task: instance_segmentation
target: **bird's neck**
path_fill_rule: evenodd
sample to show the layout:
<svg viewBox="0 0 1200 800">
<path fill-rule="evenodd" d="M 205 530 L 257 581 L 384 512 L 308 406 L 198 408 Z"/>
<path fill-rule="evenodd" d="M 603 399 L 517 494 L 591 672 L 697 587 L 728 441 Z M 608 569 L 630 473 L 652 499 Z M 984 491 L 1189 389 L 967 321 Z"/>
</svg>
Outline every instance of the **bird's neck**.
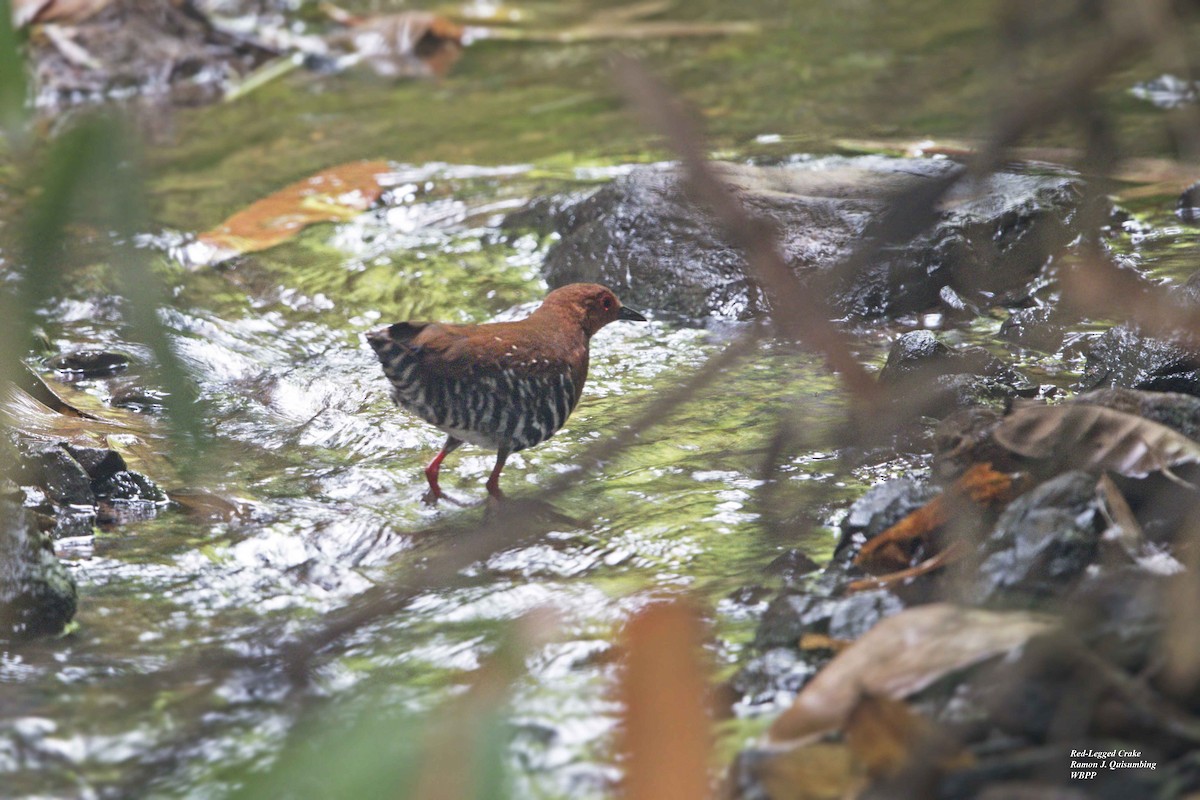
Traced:
<svg viewBox="0 0 1200 800">
<path fill-rule="evenodd" d="M 582 316 L 576 308 L 572 306 L 545 303 L 532 313 L 529 319 L 544 325 L 549 325 L 566 335 L 570 335 L 576 332 L 581 334 L 586 345 L 594 331 L 588 331 L 584 325 Z"/>
</svg>

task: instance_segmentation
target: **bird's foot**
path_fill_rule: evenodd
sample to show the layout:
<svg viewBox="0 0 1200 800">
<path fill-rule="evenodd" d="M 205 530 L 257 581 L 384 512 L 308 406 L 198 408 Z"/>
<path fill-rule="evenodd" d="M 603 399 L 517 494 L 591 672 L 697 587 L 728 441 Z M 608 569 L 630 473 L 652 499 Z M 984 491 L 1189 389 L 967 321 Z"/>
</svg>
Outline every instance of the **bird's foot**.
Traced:
<svg viewBox="0 0 1200 800">
<path fill-rule="evenodd" d="M 451 496 L 446 494 L 439 489 L 434 489 L 430 488 L 422 497 L 422 502 L 426 505 L 435 508 L 440 500 L 444 500 L 453 505 L 460 507 L 466 507 L 467 504 Z"/>
</svg>

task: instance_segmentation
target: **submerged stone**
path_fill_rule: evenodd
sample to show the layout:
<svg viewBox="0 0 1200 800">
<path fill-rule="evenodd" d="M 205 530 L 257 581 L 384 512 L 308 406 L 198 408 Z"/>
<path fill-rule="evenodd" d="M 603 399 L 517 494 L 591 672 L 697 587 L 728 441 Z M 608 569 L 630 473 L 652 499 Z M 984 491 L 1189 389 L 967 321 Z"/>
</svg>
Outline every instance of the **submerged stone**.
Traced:
<svg viewBox="0 0 1200 800">
<path fill-rule="evenodd" d="M 885 212 L 889 196 L 934 194 L 962 169 L 951 161 L 870 157 L 829 157 L 770 167 L 722 164 L 716 167 L 746 209 L 775 229 L 785 261 L 799 281 L 826 294 L 836 313 L 862 318 L 893 316 L 937 308 L 951 313 L 973 305 L 991 306 L 1023 288 L 1045 265 L 1049 253 L 1070 239 L 1069 224 L 1081 200 L 1076 181 L 1065 176 L 1000 173 L 979 184 L 958 180 L 943 199 L 932 227 L 910 240 L 886 248 L 855 274 L 840 275 L 835 268 L 857 248 Z M 551 287 L 579 281 L 606 284 L 631 304 L 689 317 L 718 316 L 748 318 L 770 311 L 768 300 L 741 253 L 728 244 L 717 221 L 688 197 L 676 170 L 644 167 L 616 180 L 580 202 L 555 213 L 555 230 L 562 236 L 546 256 L 545 271 Z"/>
<path fill-rule="evenodd" d="M 108 375 L 124 369 L 128 366 L 129 360 L 126 356 L 116 353 L 92 350 L 83 350 L 57 356 L 47 361 L 47 366 L 56 371 L 78 376 L 99 376 Z"/>
</svg>

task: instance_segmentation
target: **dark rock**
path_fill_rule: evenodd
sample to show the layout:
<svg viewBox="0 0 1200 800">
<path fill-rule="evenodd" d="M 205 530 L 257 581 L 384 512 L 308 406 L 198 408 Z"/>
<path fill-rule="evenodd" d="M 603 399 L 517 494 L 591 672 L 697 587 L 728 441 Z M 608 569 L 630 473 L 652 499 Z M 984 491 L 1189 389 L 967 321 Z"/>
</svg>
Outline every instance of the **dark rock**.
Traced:
<svg viewBox="0 0 1200 800">
<path fill-rule="evenodd" d="M 38 530 L 30 513 L 18 504 L 8 500 L 0 499 L 0 615 L 0 638 L 19 639 L 58 634 L 72 618 L 76 609 L 76 586 L 71 575 L 55 556 L 49 539 Z"/>
<path fill-rule="evenodd" d="M 1192 439 L 1200 441 L 1200 397 L 1176 392 L 1141 391 L 1126 389 L 1103 389 L 1076 396 L 1071 402 L 1094 404 L 1142 417 L 1170 428 Z"/>
<path fill-rule="evenodd" d="M 1082 391 L 1100 388 L 1128 388 L 1162 392 L 1179 392 L 1200 396 L 1200 353 L 1195 346 L 1184 341 L 1158 338 L 1147 336 L 1131 325 L 1125 324 L 1113 328 L 1100 335 L 1086 351 L 1086 367 L 1078 388 Z"/>
<path fill-rule="evenodd" d="M 879 375 L 880 383 L 898 384 L 908 380 L 928 381 L 939 375 L 968 375 L 991 378 L 1014 387 L 1026 387 L 1032 385 L 1025 377 L 982 347 L 974 346 L 953 349 L 940 342 L 932 331 L 920 330 L 903 334 L 894 341 L 885 364 Z"/>
<path fill-rule="evenodd" d="M 895 382 L 906 376 L 927 371 L 932 367 L 937 366 L 935 362 L 946 362 L 952 357 L 953 351 L 939 340 L 933 332 L 926 330 L 918 330 L 902 334 L 893 342 L 884 366 L 879 375 L 880 382 Z"/>
<path fill-rule="evenodd" d="M 161 503 L 167 500 L 166 493 L 152 481 L 138 473 L 125 470 L 111 474 L 104 479 L 96 482 L 94 487 L 95 495 L 109 500 L 130 501 L 138 501 L 152 503 Z"/>
<path fill-rule="evenodd" d="M 796 648 L 802 635 L 809 633 L 825 634 L 835 639 L 853 640 L 858 638 L 880 620 L 903 609 L 904 605 L 896 596 L 885 590 L 874 590 L 833 598 L 790 592 L 781 593 L 769 605 L 756 633 L 755 646 L 761 649 L 780 646 Z"/>
<path fill-rule="evenodd" d="M 726 597 L 729 601 L 739 606 L 747 607 L 751 607 L 755 606 L 764 600 L 773 593 L 769 587 L 758 585 L 745 585 L 734 590 Z"/>
<path fill-rule="evenodd" d="M 938 418 L 960 409 L 981 406 L 990 406 L 1000 409 L 1005 408 L 1008 402 L 1018 396 L 1031 396 L 1036 393 L 1036 387 L 1030 385 L 1019 390 L 1011 384 L 993 377 L 961 373 L 938 376 L 925 386 L 925 392 L 920 399 L 922 415 Z"/>
<path fill-rule="evenodd" d="M 796 582 L 802 577 L 820 569 L 820 565 L 801 550 L 792 548 L 786 551 L 774 559 L 766 566 L 765 571 L 768 575 L 781 577 L 786 583 L 791 584 Z"/>
<path fill-rule="evenodd" d="M 165 410 L 165 393 L 160 391 L 130 387 L 119 387 L 113 391 L 108 400 L 110 405 L 124 408 L 141 413 L 159 414 Z"/>
<path fill-rule="evenodd" d="M 852 504 L 842 524 L 840 540 L 835 551 L 833 561 L 838 564 L 847 565 L 855 558 L 865 542 L 873 538 L 937 496 L 939 490 L 925 482 L 907 478 L 897 478 L 872 487 Z"/>
<path fill-rule="evenodd" d="M 1181 194 L 1177 202 L 1176 215 L 1183 221 L 1191 223 L 1200 221 L 1200 181 L 1186 188 Z"/>
<path fill-rule="evenodd" d="M 970 595 L 983 602 L 1022 605 L 1041 599 L 1058 597 L 1081 577 L 1095 559 L 1104 522 L 1096 495 L 1096 478 L 1082 471 L 1070 471 L 1050 479 L 1013 501 L 1001 515 L 985 545 L 983 560 L 979 568 L 975 591 Z"/>
<path fill-rule="evenodd" d="M 94 350 L 83 350 L 72 353 L 63 354 L 48 360 L 47 366 L 56 371 L 82 377 L 87 377 L 108 375 L 127 368 L 129 359 L 121 354 Z"/>
<path fill-rule="evenodd" d="M 1023 347 L 1053 353 L 1062 347 L 1066 331 L 1066 327 L 1060 313 L 1050 306 L 1038 306 L 1034 307 L 1012 310 L 1008 319 L 1003 322 L 999 330 L 999 337 Z"/>
<path fill-rule="evenodd" d="M 41 486 L 52 501 L 60 505 L 85 506 L 95 506 L 95 498 L 91 485 L 91 480 L 86 471 L 63 447 L 55 446 L 44 449 L 35 455 L 29 462 L 33 480 Z"/>
<path fill-rule="evenodd" d="M 772 708 L 790 700 L 816 673 L 820 664 L 825 662 L 828 658 L 811 659 L 793 647 L 773 647 L 747 663 L 732 679 L 732 688 L 742 696 L 744 706 Z"/>
<path fill-rule="evenodd" d="M 939 307 L 955 312 L 971 305 L 992 305 L 1024 287 L 1041 269 L 1049 252 L 1072 238 L 1066 223 L 1077 210 L 1080 195 L 1072 178 L 1003 172 L 988 179 L 983 187 L 960 181 L 951 190 L 933 228 L 909 242 L 885 248 L 867 267 L 853 275 L 833 275 L 835 267 L 857 248 L 892 196 L 935 193 L 962 168 L 946 160 L 894 159 L 870 156 L 851 159 L 832 157 L 774 167 L 722 164 L 718 168 L 747 210 L 776 228 L 785 260 L 802 283 L 823 290 L 837 313 L 862 318 L 899 315 Z M 556 227 L 562 238 L 548 252 L 544 267 L 551 287 L 579 281 L 605 283 L 632 305 L 694 318 L 711 315 L 747 318 L 769 311 L 769 304 L 740 252 L 727 244 L 716 221 L 687 198 L 675 171 L 647 167 L 635 170 L 557 214 Z"/>
<path fill-rule="evenodd" d="M 104 481 L 117 473 L 127 469 L 126 464 L 122 456 L 115 451 L 106 448 L 84 447 L 73 445 L 68 443 L 63 446 L 71 457 L 81 465 L 93 483 Z"/>
<path fill-rule="evenodd" d="M 974 464 L 991 462 L 998 470 L 1007 470 L 1012 463 L 1012 454 L 993 440 L 992 433 L 1004 415 L 998 409 L 981 405 L 965 408 L 946 417 L 937 427 L 934 433 L 933 472 L 939 482 L 950 483 Z"/>
</svg>

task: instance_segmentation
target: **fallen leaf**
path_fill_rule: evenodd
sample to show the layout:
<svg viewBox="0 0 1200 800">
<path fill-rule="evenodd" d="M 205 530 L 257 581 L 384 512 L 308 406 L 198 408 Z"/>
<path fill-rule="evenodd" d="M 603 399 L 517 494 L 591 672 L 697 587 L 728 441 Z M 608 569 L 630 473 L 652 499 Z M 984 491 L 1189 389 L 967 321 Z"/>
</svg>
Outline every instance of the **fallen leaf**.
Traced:
<svg viewBox="0 0 1200 800">
<path fill-rule="evenodd" d="M 1140 557 L 1145 538 L 1143 530 L 1132 510 L 1127 499 L 1116 484 L 1108 474 L 1102 474 L 1097 484 L 1097 495 L 1100 501 L 1100 509 L 1109 525 L 1103 536 L 1103 541 L 1116 544 L 1130 561 L 1135 561 Z"/>
<path fill-rule="evenodd" d="M 370 208 L 388 187 L 386 177 L 394 170 L 387 161 L 360 161 L 332 167 L 288 186 L 236 213 L 214 228 L 199 235 L 196 243 L 204 247 L 190 247 L 188 254 L 191 266 L 217 263 L 238 254 L 263 250 L 289 240 L 306 227 L 315 223 L 347 220 Z"/>
<path fill-rule="evenodd" d="M 816 650 L 827 650 L 835 652 L 841 652 L 851 645 L 854 641 L 843 639 L 836 639 L 825 634 L 808 632 L 801 635 L 798 648 L 803 651 Z"/>
<path fill-rule="evenodd" d="M 854 563 L 872 573 L 882 573 L 909 568 L 911 559 L 919 544 L 928 543 L 933 533 L 946 524 L 958 501 L 965 500 L 982 507 L 996 507 L 1005 505 L 1023 490 L 1023 482 L 1014 480 L 1013 476 L 996 471 L 989 463 L 974 465 L 955 481 L 947 492 L 935 498 L 864 544 Z"/>
<path fill-rule="evenodd" d="M 443 77 L 460 57 L 465 43 L 463 27 L 441 15 L 419 11 L 409 11 L 373 17 L 359 17 L 327 3 L 322 6 L 325 12 L 349 29 L 329 35 L 328 44 L 351 51 L 338 65 L 343 67 L 364 62 L 377 73 L 386 77 Z"/>
<path fill-rule="evenodd" d="M 621 752 L 625 754 L 623 796 L 632 800 L 701 800 L 709 795 L 710 721 L 706 711 L 709 684 L 702 666 L 702 629 L 697 612 L 682 601 L 653 603 L 636 614 L 627 625 L 623 635 L 626 658 L 618 683 L 622 702 Z"/>
<path fill-rule="evenodd" d="M 903 702 L 880 694 L 864 693 L 848 716 L 844 730 L 845 737 L 851 751 L 872 778 L 893 774 L 913 765 L 915 761 L 933 756 L 935 766 L 941 771 L 966 768 L 974 759 L 959 743 L 953 741 L 931 721 L 915 713 Z"/>
<path fill-rule="evenodd" d="M 1031 637 L 1054 629 L 1054 620 L 1027 612 L 995 612 L 943 604 L 932 604 L 905 610 L 878 623 L 850 647 L 833 658 L 803 689 L 794 702 L 771 726 L 769 736 L 774 742 L 801 739 L 841 728 L 864 691 L 898 699 L 916 693 L 949 673 L 960 670 L 1021 646 Z"/>
<path fill-rule="evenodd" d="M 1063 405 L 1028 405 L 1018 408 L 1002 420 L 992 434 L 996 442 L 1016 454 L 1033 459 L 1053 459 L 1072 468 L 1096 471 L 1112 471 L 1129 478 L 1141 478 L 1152 473 L 1167 471 L 1180 465 L 1200 462 L 1200 444 L 1163 425 L 1136 415 L 1084 403 L 1074 403 Z"/>
<path fill-rule="evenodd" d="M 844 743 L 816 743 L 809 745 L 771 753 L 753 766 L 753 775 L 770 800 L 843 800 L 857 796 L 866 783 L 866 775 L 861 764 Z"/>
<path fill-rule="evenodd" d="M 846 588 L 848 592 L 853 593 L 889 587 L 894 584 L 903 582 L 935 571 L 962 558 L 965 553 L 964 542 L 955 541 L 938 553 L 913 566 L 882 575 L 852 581 Z"/>
</svg>

